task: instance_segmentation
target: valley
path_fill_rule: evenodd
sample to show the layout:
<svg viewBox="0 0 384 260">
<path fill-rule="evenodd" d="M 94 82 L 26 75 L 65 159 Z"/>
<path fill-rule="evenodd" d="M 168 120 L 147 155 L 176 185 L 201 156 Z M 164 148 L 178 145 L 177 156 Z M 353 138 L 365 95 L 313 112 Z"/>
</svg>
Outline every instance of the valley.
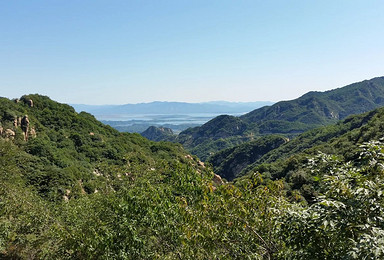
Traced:
<svg viewBox="0 0 384 260">
<path fill-rule="evenodd" d="M 384 260 L 384 33 L 384 1 L 375 0 L 333 1 L 235 1 L 231 0 L 209 1 L 198 0 L 188 1 L 103 1 L 85 0 L 77 1 L 0 1 L 0 260 L 371 260 Z"/>
<path fill-rule="evenodd" d="M 328 254 L 323 245 L 330 247 L 336 259 L 346 255 L 381 257 L 381 253 L 368 250 L 372 245 L 381 248 L 383 193 L 384 139 L 383 78 L 376 78 L 323 93 L 309 93 L 296 100 L 280 102 L 239 116 L 221 115 L 200 126 L 187 129 L 176 135 L 168 128 L 152 126 L 144 132 L 152 141 L 136 133 L 124 133 L 102 123 L 89 113 L 75 111 L 74 107 L 56 102 L 43 95 L 26 95 L 14 100 L 0 97 L 0 228 L 0 257 L 4 259 L 89 259 L 100 258 L 107 259 L 190 258 L 209 259 L 212 254 L 225 258 L 243 259 L 249 255 L 280 259 L 295 258 L 325 259 Z M 204 162 L 194 153 L 196 146 L 204 151 Z M 311 239 L 317 243 L 300 243 Z M 334 99 L 340 95 L 349 99 Z M 295 125 L 295 131 L 288 130 Z"/>
</svg>

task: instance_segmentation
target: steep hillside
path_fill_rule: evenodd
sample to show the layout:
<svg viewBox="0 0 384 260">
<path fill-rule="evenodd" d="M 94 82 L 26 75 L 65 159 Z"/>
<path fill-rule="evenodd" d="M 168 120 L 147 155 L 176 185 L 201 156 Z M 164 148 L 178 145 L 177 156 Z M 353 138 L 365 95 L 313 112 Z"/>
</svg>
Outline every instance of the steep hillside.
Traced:
<svg viewBox="0 0 384 260">
<path fill-rule="evenodd" d="M 283 202 L 278 184 L 263 188 L 255 186 L 250 189 L 242 189 L 225 183 L 200 161 L 188 154 L 177 144 L 152 142 L 136 134 L 121 133 L 100 123 L 88 113 L 76 113 L 72 107 L 55 102 L 46 97 L 38 95 L 27 95 L 18 100 L 0 99 L 0 259 L 208 259 L 212 257 L 243 259 L 251 255 L 256 258 L 277 253 L 255 236 L 255 232 L 269 238 L 271 244 L 280 243 L 273 230 L 273 212 L 268 208 Z"/>
<path fill-rule="evenodd" d="M 280 136 L 276 136 L 270 135 L 271 136 L 261 137 L 256 140 L 244 143 L 235 147 L 226 149 L 222 151 L 217 153 L 209 158 L 209 162 L 214 166 L 214 172 L 227 179 L 228 180 L 232 180 L 238 176 L 245 168 L 253 163 L 264 155 L 272 150 L 277 148 L 287 142 L 288 142 L 288 139 Z"/>
<path fill-rule="evenodd" d="M 309 201 L 313 199 L 316 183 L 311 175 L 302 171 L 308 166 L 308 158 L 315 157 L 320 152 L 339 156 L 345 161 L 356 160 L 360 157 L 358 151 L 360 145 L 371 140 L 381 140 L 384 136 L 384 108 L 380 108 L 370 112 L 358 115 L 353 115 L 334 125 L 326 126 L 305 132 L 292 140 L 266 153 L 262 156 L 256 157 L 253 163 L 243 168 L 238 175 L 252 176 L 255 172 L 259 172 L 267 179 L 283 179 L 287 182 L 289 193 L 292 190 L 298 190 Z M 228 165 L 232 163 L 238 155 L 234 152 L 221 159 Z M 222 164 L 213 164 L 214 168 L 219 171 Z M 243 149 L 247 149 L 248 144 L 243 144 Z M 232 150 L 237 151 L 234 147 Z M 216 172 L 220 175 L 220 171 Z"/>
<path fill-rule="evenodd" d="M 352 114 L 358 114 L 369 111 L 384 105 L 384 77 L 379 77 L 370 80 L 366 80 L 361 82 L 352 84 L 345 87 L 324 92 L 310 92 L 295 100 L 279 102 L 269 107 L 265 107 L 255 110 L 240 117 L 243 120 L 248 123 L 269 121 L 272 120 L 280 120 L 292 122 L 298 122 L 317 125 L 322 124 L 327 124 L 346 117 Z"/>
<path fill-rule="evenodd" d="M 384 116 L 384 108 L 380 108 L 367 113 L 351 116 L 333 125 L 325 126 L 308 131 L 277 147 L 272 145 L 271 149 L 267 150 L 263 153 L 256 156 L 249 152 L 255 149 L 261 149 L 260 144 L 263 144 L 272 138 L 271 136 L 262 137 L 256 141 L 248 142 L 222 151 L 210 157 L 208 160 L 212 165 L 216 173 L 231 180 L 238 177 L 254 171 L 259 171 L 274 179 L 285 177 L 292 168 L 294 162 L 301 165 L 304 164 L 307 157 L 316 155 L 317 151 L 322 151 L 326 153 L 339 154 L 345 156 L 347 160 L 352 160 L 351 154 L 355 155 L 356 144 L 384 137 L 384 123 L 382 119 Z M 247 162 L 237 166 L 233 172 L 229 171 L 229 165 L 233 165 L 247 155 Z M 295 160 L 290 158 L 296 158 Z"/>
<path fill-rule="evenodd" d="M 123 134 L 100 123 L 87 113 L 77 114 L 71 107 L 57 103 L 44 96 L 28 95 L 17 101 L 0 98 L 0 259 L 212 259 L 288 259 L 294 256 L 298 259 L 326 259 L 331 251 L 337 260 L 350 253 L 357 259 L 368 257 L 374 259 L 371 248 L 381 246 L 382 221 L 384 144 L 376 141 L 359 146 L 364 140 L 379 139 L 383 132 L 384 109 L 349 118 L 337 125 L 310 131 L 287 143 L 285 138 L 274 136 L 253 141 L 252 146 L 229 150 L 226 159 L 232 154 L 240 155 L 232 165 L 221 161 L 223 167 L 240 165 L 256 159 L 259 164 L 234 183 L 225 182 L 200 161 L 185 152 L 180 145 L 162 142 L 156 143 L 134 134 Z M 317 150 L 338 153 L 309 160 Z M 374 255 L 380 260 L 384 254 L 374 251 Z M 228 131 L 238 131 L 229 126 Z M 313 240 L 317 243 L 302 243 Z M 369 237 L 368 241 L 359 237 Z M 279 147 L 268 152 L 274 146 Z"/>
<path fill-rule="evenodd" d="M 384 106 L 384 76 L 356 83 L 337 89 L 324 92 L 310 92 L 295 100 L 279 102 L 271 106 L 262 107 L 244 115 L 236 118 L 235 117 L 221 116 L 214 119 L 200 127 L 186 130 L 180 133 L 177 141 L 181 143 L 190 151 L 204 160 L 210 155 L 215 153 L 222 149 L 247 141 L 251 141 L 256 136 L 261 136 L 271 134 L 280 134 L 291 138 L 303 132 L 320 126 L 332 124 L 352 114 L 357 114 L 369 111 L 379 107 Z M 215 145 L 218 141 L 222 144 L 221 146 Z"/>
<path fill-rule="evenodd" d="M 98 121 L 91 115 L 85 112 L 77 113 L 72 107 L 52 101 L 47 97 L 36 95 L 23 96 L 20 100 L 11 101 L 5 98 L 0 98 L 0 110 L 1 136 L 19 146 L 24 155 L 21 168 L 28 182 L 37 188 L 41 194 L 54 200 L 62 198 L 67 190 L 71 191 L 71 196 L 76 196 L 74 190 L 91 193 L 105 189 L 113 188 L 105 184 L 108 179 L 126 178 L 126 172 L 135 171 L 135 167 L 140 167 L 144 169 L 154 169 L 165 161 L 169 163 L 187 163 L 189 159 L 184 158 L 187 154 L 181 146 L 177 144 L 152 142 L 136 134 L 121 133 L 109 126 L 104 125 Z M 27 114 L 29 123 L 27 129 L 23 129 L 23 120 Z M 121 166 L 118 170 L 115 165 Z M 32 99 L 33 105 L 29 104 Z"/>
</svg>

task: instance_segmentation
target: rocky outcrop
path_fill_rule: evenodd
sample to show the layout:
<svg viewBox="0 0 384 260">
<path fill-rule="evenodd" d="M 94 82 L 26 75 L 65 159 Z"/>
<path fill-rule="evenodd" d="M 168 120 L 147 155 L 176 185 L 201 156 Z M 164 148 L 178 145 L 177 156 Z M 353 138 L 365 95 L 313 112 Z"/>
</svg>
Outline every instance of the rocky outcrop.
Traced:
<svg viewBox="0 0 384 260">
<path fill-rule="evenodd" d="M 66 188 L 64 195 L 63 196 L 63 200 L 66 202 L 68 202 L 70 198 L 70 196 L 71 190 L 67 189 Z"/>
<path fill-rule="evenodd" d="M 15 117 L 13 121 L 13 125 L 16 129 L 19 125 L 19 122 L 18 117 Z"/>
<path fill-rule="evenodd" d="M 21 120 L 21 121 L 20 125 L 23 132 L 25 142 L 26 141 L 28 140 L 29 129 L 29 127 L 30 121 L 29 123 L 28 115 L 25 115 Z"/>
<path fill-rule="evenodd" d="M 16 134 L 15 131 L 14 131 L 11 129 L 6 129 L 4 133 L 5 138 L 12 140 L 14 139 Z"/>
<path fill-rule="evenodd" d="M 34 103 L 32 99 L 26 96 L 24 96 L 20 98 L 20 101 L 24 102 L 26 104 L 31 108 L 34 107 Z M 15 101 L 17 104 L 18 102 L 17 100 L 17 102 Z"/>
<path fill-rule="evenodd" d="M 34 106 L 33 101 L 34 100 L 31 99 L 27 100 L 27 102 L 28 106 L 32 108 Z"/>
<path fill-rule="evenodd" d="M 33 138 L 36 138 L 37 134 L 35 128 L 33 127 L 31 127 L 29 131 L 29 136 Z"/>
<path fill-rule="evenodd" d="M 213 181 L 214 183 L 218 185 L 222 185 L 224 183 L 221 177 L 222 176 L 220 176 L 216 174 L 214 174 Z"/>
</svg>

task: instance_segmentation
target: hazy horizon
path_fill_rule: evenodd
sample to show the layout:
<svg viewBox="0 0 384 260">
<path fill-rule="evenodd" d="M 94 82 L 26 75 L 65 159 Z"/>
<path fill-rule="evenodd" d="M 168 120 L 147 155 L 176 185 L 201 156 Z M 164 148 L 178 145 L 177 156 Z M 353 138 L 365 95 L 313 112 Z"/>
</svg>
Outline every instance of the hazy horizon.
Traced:
<svg viewBox="0 0 384 260">
<path fill-rule="evenodd" d="M 68 103 L 66 104 L 72 105 L 76 105 L 95 106 L 112 106 L 131 105 L 145 104 L 156 103 L 178 103 L 197 104 L 201 104 L 218 103 L 222 102 L 227 103 L 249 104 L 254 103 L 259 103 L 264 102 L 271 103 L 275 103 L 275 102 L 267 100 L 261 100 L 245 102 L 239 101 L 235 101 L 217 100 L 213 100 L 200 102 L 196 102 L 176 101 L 165 101 L 155 100 L 153 101 L 146 102 L 132 103 L 112 104 L 96 104 L 76 103 Z"/>
</svg>

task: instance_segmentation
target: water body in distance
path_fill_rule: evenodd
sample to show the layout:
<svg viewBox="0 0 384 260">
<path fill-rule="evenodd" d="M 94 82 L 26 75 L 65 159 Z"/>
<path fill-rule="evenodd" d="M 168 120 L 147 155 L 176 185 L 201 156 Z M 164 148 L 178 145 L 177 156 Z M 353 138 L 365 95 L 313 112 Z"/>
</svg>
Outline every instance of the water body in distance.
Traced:
<svg viewBox="0 0 384 260">
<path fill-rule="evenodd" d="M 83 111 L 91 113 L 99 120 L 106 124 L 110 125 L 120 131 L 125 132 L 134 132 L 141 133 L 151 126 L 159 126 L 171 128 L 176 134 L 190 127 L 199 126 L 207 122 L 217 116 L 224 114 L 239 116 L 246 113 L 263 106 L 274 104 L 267 101 L 249 102 L 235 102 L 215 101 L 217 102 L 195 103 L 173 102 L 156 102 L 135 104 L 95 106 L 89 105 L 72 105 L 78 112 Z"/>
<path fill-rule="evenodd" d="M 120 131 L 125 132 L 135 132 L 140 133 L 144 131 L 151 126 L 160 126 L 170 128 L 176 133 L 180 132 L 190 127 L 199 126 L 207 122 L 217 116 L 221 115 L 221 113 L 192 113 L 188 114 L 149 114 L 127 115 L 102 115 L 96 116 L 98 120 L 106 124 L 110 125 Z M 239 116 L 245 113 L 233 113 L 230 115 Z"/>
</svg>

